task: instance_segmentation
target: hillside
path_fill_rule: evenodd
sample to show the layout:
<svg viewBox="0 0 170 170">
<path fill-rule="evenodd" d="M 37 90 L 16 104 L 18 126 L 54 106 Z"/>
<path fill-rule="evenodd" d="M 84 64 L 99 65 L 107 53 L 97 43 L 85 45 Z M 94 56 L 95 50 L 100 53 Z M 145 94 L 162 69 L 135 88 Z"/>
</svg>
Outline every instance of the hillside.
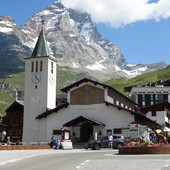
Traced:
<svg viewBox="0 0 170 170">
<path fill-rule="evenodd" d="M 23 100 L 24 78 L 24 73 L 22 72 L 23 73 L 14 74 L 5 79 L 0 79 L 0 115 L 4 115 L 5 111 L 8 107 L 16 98 L 16 89 L 17 91 L 19 100 Z M 170 65 L 165 68 L 157 71 L 151 72 L 135 77 L 131 79 L 113 79 L 103 83 L 106 84 L 116 89 L 125 95 L 124 88 L 125 87 L 140 84 L 144 84 L 150 82 L 154 82 L 159 80 L 163 80 L 170 79 Z M 59 67 L 57 71 L 58 72 L 57 83 L 57 93 L 60 93 L 60 89 L 76 81 L 86 77 L 90 78 L 92 78 L 88 75 L 81 73 L 77 73 L 70 70 L 61 68 Z M 3 82 L 5 84 L 2 86 Z"/>
<path fill-rule="evenodd" d="M 170 66 L 169 64 L 166 68 L 151 72 L 140 75 L 131 79 L 113 79 L 105 82 L 105 84 L 106 84 L 113 87 L 122 93 L 124 93 L 125 95 L 124 88 L 124 87 L 136 85 L 145 84 L 150 82 L 154 82 L 160 80 L 165 80 L 170 79 Z"/>
</svg>

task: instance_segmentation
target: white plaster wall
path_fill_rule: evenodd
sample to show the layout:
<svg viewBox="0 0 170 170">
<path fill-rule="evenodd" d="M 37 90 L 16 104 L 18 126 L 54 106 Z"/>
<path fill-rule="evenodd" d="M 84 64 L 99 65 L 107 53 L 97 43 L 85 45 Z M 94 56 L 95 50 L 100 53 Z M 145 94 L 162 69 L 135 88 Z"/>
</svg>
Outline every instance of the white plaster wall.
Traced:
<svg viewBox="0 0 170 170">
<path fill-rule="evenodd" d="M 38 119 L 37 121 L 35 117 L 46 111 L 47 108 L 54 108 L 55 106 L 56 92 L 56 83 L 52 85 L 50 84 L 49 79 L 51 64 L 51 60 L 47 57 L 43 57 L 45 58 L 34 58 L 28 59 L 26 60 L 25 81 L 25 86 L 24 107 L 24 115 L 23 136 L 23 141 L 28 143 L 32 142 L 43 141 L 47 139 L 46 121 L 42 121 L 40 123 Z M 43 61 L 43 65 L 42 70 L 43 71 L 39 72 L 41 75 L 41 81 L 37 84 L 36 84 L 32 82 L 31 77 L 35 72 L 31 72 L 31 62 L 34 61 L 39 61 L 37 62 Z M 54 75 L 55 83 L 56 81 L 56 66 L 54 62 Z"/>
<path fill-rule="evenodd" d="M 38 136 L 37 141 L 38 143 L 43 142 L 49 142 L 49 140 L 47 140 L 47 119 L 42 119 L 38 121 L 38 135 L 37 133 Z"/>
<path fill-rule="evenodd" d="M 149 112 L 145 115 L 150 119 L 157 122 L 158 123 L 162 125 L 162 122 L 164 125 L 165 121 L 165 115 L 164 111 L 157 111 L 156 114 L 156 116 L 152 116 L 152 114 L 153 113 Z"/>
<path fill-rule="evenodd" d="M 98 104 L 94 105 L 69 105 L 68 108 L 61 109 L 61 110 L 48 116 L 47 119 L 47 138 L 50 139 L 53 131 L 54 129 L 58 129 L 58 130 L 62 128 L 64 124 L 71 120 L 72 120 L 80 116 L 87 116 L 91 118 L 101 122 L 107 126 L 105 126 L 103 127 L 102 131 L 102 135 L 106 135 L 106 130 L 109 129 L 117 128 L 121 128 L 124 126 L 126 126 L 133 121 L 134 121 L 134 116 L 130 113 L 126 111 L 122 110 L 119 110 L 115 107 L 111 106 L 107 106 L 104 104 Z"/>
</svg>

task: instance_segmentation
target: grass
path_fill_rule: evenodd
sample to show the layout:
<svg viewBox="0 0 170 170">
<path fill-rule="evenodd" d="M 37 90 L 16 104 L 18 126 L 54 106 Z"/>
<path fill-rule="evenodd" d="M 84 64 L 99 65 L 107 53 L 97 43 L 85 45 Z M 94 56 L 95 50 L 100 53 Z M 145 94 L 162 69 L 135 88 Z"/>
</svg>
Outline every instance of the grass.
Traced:
<svg viewBox="0 0 170 170">
<path fill-rule="evenodd" d="M 157 71 L 151 72 L 135 77 L 131 79 L 114 79 L 104 82 L 104 84 L 106 84 L 114 88 L 124 94 L 125 94 L 124 87 L 136 85 L 149 83 L 150 82 L 154 82 L 159 80 L 163 80 L 170 79 L 170 65 L 165 68 Z M 15 99 L 12 95 L 15 90 L 15 86 L 17 89 L 17 91 L 24 91 L 24 72 L 9 75 L 8 76 L 5 80 L 4 78 L 0 79 L 0 83 L 4 82 L 10 84 L 11 89 L 6 89 L 0 88 L 0 115 L 6 115 L 5 111 L 11 104 Z M 71 70 L 66 69 L 62 69 L 58 66 L 57 75 L 57 93 L 61 93 L 60 89 L 70 84 L 83 78 L 88 77 L 88 75 L 84 73 L 77 73 Z"/>
</svg>

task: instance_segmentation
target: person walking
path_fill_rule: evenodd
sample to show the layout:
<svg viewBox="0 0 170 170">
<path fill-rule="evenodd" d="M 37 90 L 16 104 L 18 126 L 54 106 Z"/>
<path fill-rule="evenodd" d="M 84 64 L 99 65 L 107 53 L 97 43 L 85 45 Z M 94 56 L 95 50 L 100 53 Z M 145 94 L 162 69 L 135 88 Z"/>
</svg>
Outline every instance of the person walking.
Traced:
<svg viewBox="0 0 170 170">
<path fill-rule="evenodd" d="M 113 149 L 112 148 L 113 137 L 110 133 L 108 137 L 109 142 L 108 146 L 109 144 L 109 148 Z"/>
</svg>

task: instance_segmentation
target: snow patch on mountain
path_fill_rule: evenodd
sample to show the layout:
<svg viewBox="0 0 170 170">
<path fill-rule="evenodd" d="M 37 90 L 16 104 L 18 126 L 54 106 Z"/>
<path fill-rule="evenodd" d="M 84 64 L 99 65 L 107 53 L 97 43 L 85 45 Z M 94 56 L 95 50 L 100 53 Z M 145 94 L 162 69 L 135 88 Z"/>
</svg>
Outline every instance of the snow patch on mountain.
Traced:
<svg viewBox="0 0 170 170">
<path fill-rule="evenodd" d="M 92 70 L 99 70 L 97 71 L 107 70 L 107 68 L 100 63 L 104 60 L 100 60 L 102 61 L 97 62 L 92 65 L 90 65 L 86 66 L 87 69 Z"/>
</svg>

